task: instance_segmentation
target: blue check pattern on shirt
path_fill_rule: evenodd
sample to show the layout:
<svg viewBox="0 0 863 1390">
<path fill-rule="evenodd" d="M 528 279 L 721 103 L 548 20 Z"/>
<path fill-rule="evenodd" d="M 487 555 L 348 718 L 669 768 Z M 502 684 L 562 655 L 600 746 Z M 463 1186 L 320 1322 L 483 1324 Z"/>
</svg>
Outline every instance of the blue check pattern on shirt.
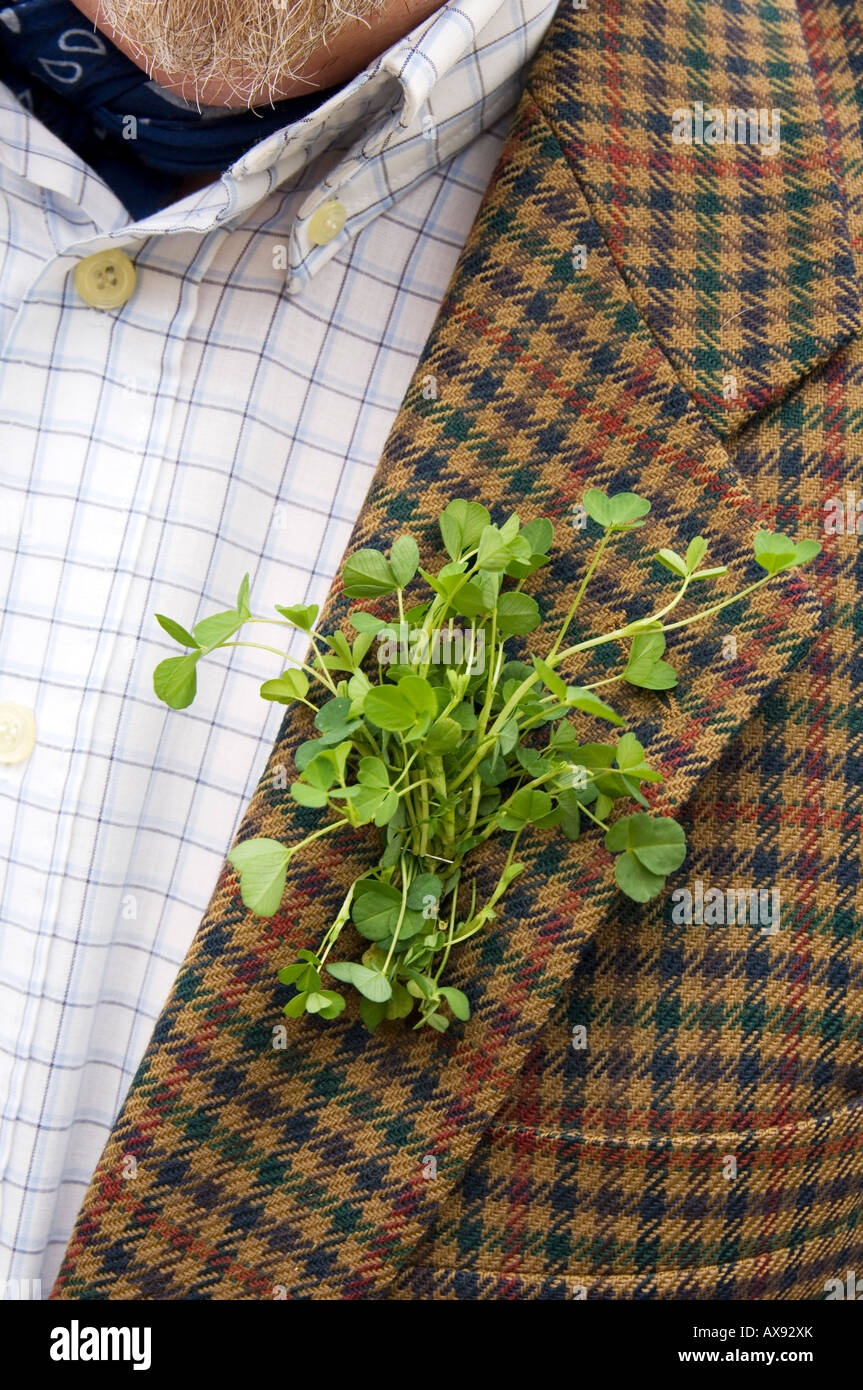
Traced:
<svg viewBox="0 0 863 1390">
<path fill-rule="evenodd" d="M 47 1295 L 86 1185 L 273 742 L 280 716 L 257 699 L 257 683 L 277 672 L 278 658 L 241 648 L 207 663 L 196 704 L 182 716 L 168 712 L 152 692 L 152 667 L 175 650 L 152 616 L 163 611 L 187 624 L 233 602 L 240 577 L 249 569 L 258 612 L 274 603 L 323 602 L 500 148 L 523 72 L 555 9 L 543 0 L 463 0 L 436 13 L 312 113 L 266 138 L 203 190 L 136 223 L 102 180 L 0 83 L 0 594 L 0 700 L 26 705 L 36 715 L 37 743 L 26 763 L 0 766 L 0 1280 L 40 1281 Z M 123 309 L 99 313 L 76 296 L 72 272 L 83 256 L 120 246 L 137 264 L 137 291 Z M 323 247 L 309 240 L 309 219 L 331 198 L 346 209 L 345 229 Z"/>
</svg>

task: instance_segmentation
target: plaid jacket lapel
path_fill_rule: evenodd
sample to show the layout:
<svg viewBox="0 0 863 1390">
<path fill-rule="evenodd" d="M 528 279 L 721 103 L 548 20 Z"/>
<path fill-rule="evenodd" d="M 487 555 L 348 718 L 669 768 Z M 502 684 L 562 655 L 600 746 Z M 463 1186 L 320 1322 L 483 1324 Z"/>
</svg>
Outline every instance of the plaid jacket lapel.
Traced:
<svg viewBox="0 0 863 1390">
<path fill-rule="evenodd" d="M 860 327 L 860 305 L 843 202 L 796 1 L 745 0 L 732 6 L 695 0 L 655 0 L 650 4 L 589 4 L 587 9 L 558 19 L 534 65 L 530 86 L 553 125 L 582 184 L 595 219 L 635 301 L 684 385 L 721 435 L 735 431 L 840 347 Z M 692 143 L 676 143 L 675 136 L 687 135 L 686 114 Z"/>
<path fill-rule="evenodd" d="M 290 1023 L 286 1047 L 273 1047 L 282 995 L 275 972 L 320 933 L 354 874 L 375 853 L 372 841 L 323 842 L 292 873 L 281 914 L 261 923 L 244 911 L 232 873 L 224 871 L 90 1187 L 53 1296 L 68 1298 L 366 1298 L 382 1296 L 460 1175 L 489 1117 L 494 1114 L 598 925 L 615 904 L 608 857 L 590 834 L 575 846 L 538 836 L 499 920 L 458 957 L 454 981 L 471 995 L 473 1018 L 443 1038 L 392 1026 L 369 1037 L 353 1013 L 326 1027 Z M 422 540 L 427 560 L 437 551 L 436 514 L 451 496 L 478 497 L 499 514 L 552 515 L 558 522 L 554 561 L 534 589 L 549 625 L 563 614 L 584 562 L 587 534 L 572 527 L 572 508 L 587 485 L 636 488 L 653 500 L 652 546 L 700 533 L 711 539 L 711 554 L 740 572 L 761 512 L 642 317 L 561 148 L 554 111 L 548 117 L 534 98 L 532 81 L 395 426 L 352 543 L 388 545 L 408 525 Z M 806 650 L 819 623 L 819 605 L 800 578 L 784 584 L 674 645 L 681 687 L 667 703 L 634 693 L 626 708 L 629 721 L 667 777 L 656 806 L 679 807 L 766 694 Z M 240 832 L 295 839 L 310 816 L 289 800 L 277 775 L 308 731 L 303 718 L 290 712 Z M 634 617 L 668 589 L 641 557 L 637 534 L 625 540 L 598 586 L 586 621 Z M 561 11 L 548 40 L 556 63 L 579 47 L 582 15 Z M 737 636 L 738 658 L 722 661 L 722 637 L 729 630 Z M 334 592 L 324 622 L 346 615 L 349 604 Z M 537 70 L 548 73 L 548 47 Z"/>
</svg>

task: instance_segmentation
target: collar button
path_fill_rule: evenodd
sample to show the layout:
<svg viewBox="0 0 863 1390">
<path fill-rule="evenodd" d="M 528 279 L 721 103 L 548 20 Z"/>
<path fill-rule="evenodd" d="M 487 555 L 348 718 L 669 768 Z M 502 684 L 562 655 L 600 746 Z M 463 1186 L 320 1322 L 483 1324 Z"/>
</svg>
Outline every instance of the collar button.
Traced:
<svg viewBox="0 0 863 1390">
<path fill-rule="evenodd" d="M 314 245 L 325 245 L 335 238 L 345 225 L 346 217 L 346 210 L 343 204 L 337 200 L 329 200 L 318 207 L 312 214 L 308 222 L 307 229 L 310 242 Z"/>
</svg>

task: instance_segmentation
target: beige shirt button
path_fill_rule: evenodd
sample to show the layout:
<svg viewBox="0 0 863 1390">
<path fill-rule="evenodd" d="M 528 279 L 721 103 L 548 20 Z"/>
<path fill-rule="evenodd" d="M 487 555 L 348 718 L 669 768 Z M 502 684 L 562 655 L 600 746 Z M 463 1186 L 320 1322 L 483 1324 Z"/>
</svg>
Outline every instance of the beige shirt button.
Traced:
<svg viewBox="0 0 863 1390">
<path fill-rule="evenodd" d="M 0 763 L 11 764 L 21 762 L 28 758 L 35 744 L 36 732 L 35 722 L 32 713 L 24 707 L 14 703 L 0 703 Z"/>
<path fill-rule="evenodd" d="M 136 283 L 136 271 L 133 263 L 125 252 L 118 249 L 98 252 L 80 261 L 75 268 L 74 275 L 75 289 L 82 300 L 92 307 L 102 310 L 118 309 L 129 300 L 134 291 Z"/>
<path fill-rule="evenodd" d="M 346 219 L 346 210 L 343 204 L 337 200 L 331 200 L 324 203 L 315 210 L 308 221 L 308 233 L 309 239 L 313 245 L 324 245 L 331 241 L 344 227 Z"/>
</svg>

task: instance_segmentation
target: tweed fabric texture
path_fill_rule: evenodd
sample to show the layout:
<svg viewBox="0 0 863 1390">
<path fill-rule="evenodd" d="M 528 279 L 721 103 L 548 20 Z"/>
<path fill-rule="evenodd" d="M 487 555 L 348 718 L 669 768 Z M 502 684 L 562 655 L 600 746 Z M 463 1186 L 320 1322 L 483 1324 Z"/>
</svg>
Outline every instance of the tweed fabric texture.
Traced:
<svg viewBox="0 0 863 1390">
<path fill-rule="evenodd" d="M 531 86 L 539 103 L 552 114 L 560 139 L 582 182 L 592 212 L 638 306 L 657 335 L 684 385 L 720 433 L 732 433 L 818 362 L 826 359 L 860 324 L 855 265 L 811 57 L 795 4 L 748 0 L 728 6 L 694 0 L 628 5 L 614 2 L 592 6 L 553 28 L 532 72 Z M 764 153 L 748 120 L 728 140 L 728 110 L 759 113 L 758 137 L 773 130 L 772 113 L 778 110 L 780 143 L 776 154 Z M 711 112 L 724 114 L 721 143 L 699 142 L 694 127 L 696 103 L 701 103 L 704 129 Z M 693 114 L 693 144 L 674 144 L 669 136 L 675 111 Z"/>
<path fill-rule="evenodd" d="M 617 702 L 666 778 L 653 803 L 684 817 L 691 851 L 676 883 L 776 886 L 782 898 L 781 930 L 673 923 L 667 896 L 641 909 L 613 889 L 609 857 L 589 831 L 575 846 L 537 835 L 497 922 L 454 960 L 454 982 L 470 994 L 473 1017 L 442 1039 L 388 1025 L 370 1038 L 351 1009 L 334 1025 L 290 1024 L 286 1049 L 271 1046 L 285 996 L 274 976 L 328 923 L 353 875 L 375 854 L 371 835 L 323 842 L 292 868 L 281 913 L 261 923 L 243 909 L 234 874 L 226 868 L 90 1187 L 53 1296 L 60 1298 L 812 1298 L 863 1254 L 858 1223 L 863 1183 L 860 1045 L 859 720 L 853 712 L 861 573 L 855 537 L 835 537 L 805 580 L 796 574 L 672 642 L 680 686 L 664 699 L 634 692 Z M 818 263 L 819 339 L 808 338 L 787 250 L 801 217 L 852 242 L 842 196 L 822 182 L 819 161 L 799 174 L 809 195 L 772 193 L 774 317 L 737 367 L 773 405 L 721 442 L 705 384 L 713 368 L 684 340 L 679 299 L 650 296 L 600 220 L 569 129 L 586 14 L 561 9 L 533 71 L 502 158 L 393 431 L 352 545 L 387 544 L 409 525 L 430 561 L 439 552 L 435 516 L 449 496 L 477 497 L 496 512 L 557 518 L 554 562 L 532 582 L 550 631 L 582 574 L 590 538 L 568 524 L 584 487 L 635 488 L 652 500 L 651 548 L 703 533 L 736 584 L 760 523 L 818 536 L 825 493 L 860 455 L 863 353 L 856 340 L 840 351 L 860 313 L 854 280 Z M 637 617 L 669 590 L 634 535 L 624 540 L 593 588 L 584 623 Z M 309 726 L 290 711 L 240 833 L 294 839 L 317 819 L 290 801 L 276 776 Z M 752 59 L 771 72 L 770 36 L 790 34 L 803 55 L 795 7 L 780 5 L 760 25 Z M 802 62 L 787 68 L 788 101 L 812 99 L 814 72 Z M 651 4 L 635 12 L 665 35 L 681 8 Z M 842 162 L 827 122 L 812 135 L 833 170 Z M 632 22 L 612 14 L 596 41 L 622 52 L 614 26 Z M 621 228 L 644 225 L 637 199 L 620 203 Z M 343 616 L 350 605 L 334 591 L 324 622 Z M 492 849 L 477 871 L 491 874 L 501 852 Z M 585 269 L 574 268 L 573 246 L 588 247 Z M 573 1048 L 573 1029 L 585 1026 L 588 1047 Z"/>
</svg>

